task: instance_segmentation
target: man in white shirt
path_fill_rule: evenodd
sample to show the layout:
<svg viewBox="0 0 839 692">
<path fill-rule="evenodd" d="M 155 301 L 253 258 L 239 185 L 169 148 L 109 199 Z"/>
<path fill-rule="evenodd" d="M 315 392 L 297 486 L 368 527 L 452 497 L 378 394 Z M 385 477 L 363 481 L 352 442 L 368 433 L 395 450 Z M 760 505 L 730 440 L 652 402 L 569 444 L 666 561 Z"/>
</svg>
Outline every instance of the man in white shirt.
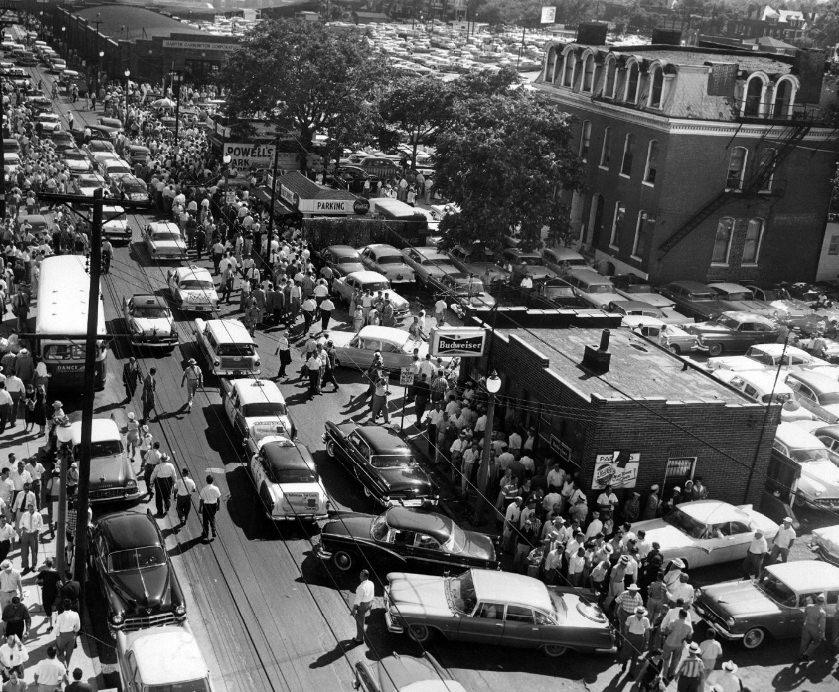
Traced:
<svg viewBox="0 0 839 692">
<path fill-rule="evenodd" d="M 32 457 L 27 462 L 25 466 L 26 470 L 30 475 L 32 479 L 31 484 L 31 489 L 35 494 L 38 499 L 38 507 L 42 506 L 42 477 L 45 472 L 45 468 L 41 462 L 36 457 Z"/>
<path fill-rule="evenodd" d="M 768 552 L 768 544 L 761 530 L 756 530 L 747 552 L 746 559 L 744 562 L 744 578 L 759 577 L 763 568 L 764 560 Z"/>
<path fill-rule="evenodd" d="M 40 534 L 43 527 L 43 520 L 41 514 L 35 511 L 35 504 L 31 502 L 27 504 L 27 510 L 21 514 L 18 523 L 18 529 L 20 538 L 22 574 L 26 574 L 32 570 L 37 565 L 38 557 L 38 550 Z M 30 569 L 30 553 L 32 566 Z"/>
<path fill-rule="evenodd" d="M 176 502 L 176 511 L 179 521 L 176 530 L 186 524 L 191 508 L 191 495 L 196 493 L 197 489 L 194 480 L 190 478 L 189 468 L 185 467 L 181 471 L 181 478 L 176 481 L 173 492 Z"/>
<path fill-rule="evenodd" d="M 0 565 L 0 612 L 11 603 L 14 596 L 19 596 L 22 600 L 24 595 L 22 587 L 21 574 L 13 568 L 10 560 L 4 560 Z"/>
<path fill-rule="evenodd" d="M 592 511 L 592 519 L 587 528 L 585 534 L 586 539 L 592 539 L 603 531 L 603 523 L 600 517 L 600 512 L 596 511 Z"/>
<path fill-rule="evenodd" d="M 37 685 L 38 692 L 49 692 L 60 688 L 62 684 L 68 681 L 67 671 L 64 665 L 56 659 L 57 651 L 56 646 L 49 646 L 47 650 L 47 658 L 41 660 L 36 666 L 34 670 L 34 680 Z"/>
<path fill-rule="evenodd" d="M 154 469 L 150 479 L 155 489 L 155 496 L 157 515 L 161 517 L 168 513 L 171 503 L 172 490 L 177 476 L 177 472 L 168 454 L 161 455 L 161 461 Z"/>
<path fill-rule="evenodd" d="M 509 435 L 508 442 L 508 447 L 509 451 L 514 452 L 520 452 L 522 445 L 522 437 L 515 430 Z"/>
<path fill-rule="evenodd" d="M 792 519 L 789 517 L 785 517 L 774 539 L 773 546 L 770 555 L 771 561 L 776 562 L 780 556 L 781 562 L 787 562 L 789 552 L 796 538 L 796 532 L 792 525 Z"/>
<path fill-rule="evenodd" d="M 5 514 L 0 513 L 0 562 L 4 561 L 10 551 L 16 535 L 14 528 L 6 519 Z"/>
<path fill-rule="evenodd" d="M 12 509 L 13 520 L 16 521 L 25 512 L 25 508 L 30 504 L 32 504 L 36 507 L 38 507 L 38 500 L 36 495 L 31 489 L 31 483 L 25 483 L 22 491 L 16 494 Z"/>
<path fill-rule="evenodd" d="M 75 647 L 76 639 L 81 627 L 79 614 L 71 608 L 71 600 L 65 599 L 62 604 L 62 611 L 57 615 L 55 627 L 56 633 L 56 645 L 58 649 L 59 658 L 68 668 Z"/>
<path fill-rule="evenodd" d="M 547 475 L 546 481 L 548 489 L 554 489 L 557 493 L 561 490 L 564 484 L 566 474 L 561 468 L 558 462 L 555 462 Z"/>
<path fill-rule="evenodd" d="M 436 375 L 437 370 L 434 364 L 431 359 L 431 354 L 427 353 L 424 360 L 421 361 L 419 365 L 419 375 L 425 374 L 430 383 L 432 378 Z"/>
<path fill-rule="evenodd" d="M 686 608 L 692 605 L 695 595 L 695 588 L 688 582 L 689 576 L 683 573 L 680 576 L 679 582 L 675 584 L 668 589 L 668 596 L 672 602 L 682 602 Z"/>
<path fill-rule="evenodd" d="M 210 541 L 214 540 L 216 533 L 215 517 L 220 505 L 221 492 L 218 487 L 214 484 L 214 477 L 209 473 L 205 478 L 206 484 L 201 490 L 199 494 L 200 502 L 199 507 L 202 517 L 203 530 L 201 539 L 205 540 L 210 536 Z"/>
<path fill-rule="evenodd" d="M 374 587 L 373 583 L 369 578 L 369 572 L 365 569 L 360 572 L 360 582 L 355 591 L 355 597 L 352 609 L 352 614 L 355 619 L 357 628 L 357 633 L 354 639 L 355 643 L 364 643 L 364 638 L 367 613 L 372 609 L 374 594 Z"/>
</svg>

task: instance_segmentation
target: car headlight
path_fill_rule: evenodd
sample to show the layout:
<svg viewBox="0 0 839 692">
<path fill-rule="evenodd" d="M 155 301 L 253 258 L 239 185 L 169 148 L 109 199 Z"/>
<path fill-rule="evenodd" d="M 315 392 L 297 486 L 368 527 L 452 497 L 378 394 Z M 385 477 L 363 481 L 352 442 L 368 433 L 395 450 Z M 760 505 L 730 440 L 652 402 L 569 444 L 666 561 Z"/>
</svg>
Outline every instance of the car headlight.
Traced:
<svg viewBox="0 0 839 692">
<path fill-rule="evenodd" d="M 388 495 L 384 495 L 386 496 L 383 496 L 382 501 L 386 503 L 390 502 L 390 498 Z"/>
<path fill-rule="evenodd" d="M 216 359 L 215 358 L 213 362 L 214 366 L 218 366 L 220 365 L 220 361 Z"/>
<path fill-rule="evenodd" d="M 135 489 L 137 486 L 137 481 L 133 479 L 129 479 L 126 483 L 126 488 L 129 489 Z"/>
<path fill-rule="evenodd" d="M 734 617 L 730 617 L 725 620 L 726 624 L 729 628 L 733 628 L 736 622 Z"/>
<path fill-rule="evenodd" d="M 125 618 L 123 613 L 114 613 L 111 617 L 111 623 L 115 625 L 121 625 L 124 621 Z"/>
<path fill-rule="evenodd" d="M 260 362 L 258 359 L 254 361 L 254 366 L 256 367 L 260 367 Z"/>
<path fill-rule="evenodd" d="M 174 609 L 175 614 L 181 616 L 179 615 L 183 615 L 186 613 L 186 609 L 185 605 L 181 604 L 178 604 Z"/>
</svg>

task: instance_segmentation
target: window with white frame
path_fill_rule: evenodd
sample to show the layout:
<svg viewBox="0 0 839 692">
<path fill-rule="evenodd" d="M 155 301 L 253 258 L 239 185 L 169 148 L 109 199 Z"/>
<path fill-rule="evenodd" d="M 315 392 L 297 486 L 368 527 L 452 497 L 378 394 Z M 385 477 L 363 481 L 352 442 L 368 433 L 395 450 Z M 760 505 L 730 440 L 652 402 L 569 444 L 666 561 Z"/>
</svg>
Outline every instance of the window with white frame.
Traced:
<svg viewBox="0 0 839 692">
<path fill-rule="evenodd" d="M 558 53 L 555 47 L 550 47 L 546 64 L 545 75 L 545 80 L 550 83 L 554 83 L 556 76 L 556 68 L 558 57 Z"/>
<path fill-rule="evenodd" d="M 583 161 L 587 161 L 589 155 L 591 140 L 591 133 L 592 125 L 591 121 L 584 121 L 582 125 L 579 151 L 579 155 Z"/>
<path fill-rule="evenodd" d="M 621 228 L 624 220 L 626 209 L 625 205 L 622 201 L 618 201 L 615 205 L 609 244 L 614 249 L 618 249 L 618 245 Z"/>
<path fill-rule="evenodd" d="M 726 189 L 731 190 L 741 190 L 743 186 L 748 155 L 748 150 L 744 147 L 735 147 L 730 154 L 726 180 Z"/>
<path fill-rule="evenodd" d="M 757 117 L 761 115 L 763 102 L 765 91 L 765 83 L 762 77 L 758 75 L 753 75 L 746 83 L 744 100 L 743 105 L 743 115 L 750 117 Z"/>
<path fill-rule="evenodd" d="M 616 86 L 617 62 L 614 56 L 610 56 L 607 60 L 605 81 L 603 93 L 606 98 L 614 98 Z"/>
<path fill-rule="evenodd" d="M 589 93 L 592 93 L 596 65 L 594 55 L 590 54 L 585 59 L 583 70 L 583 78 L 582 91 Z"/>
<path fill-rule="evenodd" d="M 661 66 L 657 64 L 654 68 L 650 77 L 649 107 L 654 108 L 661 108 L 663 85 L 663 70 Z"/>
<path fill-rule="evenodd" d="M 610 150 L 611 144 L 610 137 L 611 129 L 607 126 L 604 130 L 604 134 L 600 157 L 599 167 L 608 169 L 610 164 Z"/>
<path fill-rule="evenodd" d="M 639 84 L 639 67 L 637 63 L 633 61 L 630 65 L 628 69 L 624 101 L 629 103 L 636 104 Z"/>
<path fill-rule="evenodd" d="M 778 119 L 786 119 L 790 118 L 791 107 L 794 101 L 795 88 L 793 82 L 789 78 L 782 79 L 775 85 L 774 100 L 772 111 L 772 117 Z"/>
<path fill-rule="evenodd" d="M 635 138 L 632 133 L 628 133 L 625 138 L 625 142 L 624 147 L 621 165 L 620 175 L 627 177 L 631 177 L 632 167 L 634 154 Z"/>
<path fill-rule="evenodd" d="M 764 219 L 760 218 L 751 218 L 748 223 L 744 243 L 742 259 L 742 264 L 757 264 L 761 247 L 765 224 Z"/>
<path fill-rule="evenodd" d="M 657 140 L 650 140 L 648 147 L 647 156 L 644 173 L 643 182 L 650 185 L 654 185 L 656 181 L 657 167 L 658 145 Z"/>
<path fill-rule="evenodd" d="M 576 60 L 573 51 L 570 51 L 565 55 L 564 62 L 563 86 L 571 87 L 573 84 L 574 72 L 574 68 Z"/>
<path fill-rule="evenodd" d="M 735 219 L 731 217 L 724 217 L 719 220 L 716 232 L 712 257 L 712 264 L 723 265 L 728 264 L 735 223 Z"/>
<path fill-rule="evenodd" d="M 645 256 L 649 242 L 648 231 L 648 216 L 646 210 L 641 210 L 638 214 L 636 222 L 635 233 L 633 243 L 632 256 L 640 261 Z"/>
</svg>

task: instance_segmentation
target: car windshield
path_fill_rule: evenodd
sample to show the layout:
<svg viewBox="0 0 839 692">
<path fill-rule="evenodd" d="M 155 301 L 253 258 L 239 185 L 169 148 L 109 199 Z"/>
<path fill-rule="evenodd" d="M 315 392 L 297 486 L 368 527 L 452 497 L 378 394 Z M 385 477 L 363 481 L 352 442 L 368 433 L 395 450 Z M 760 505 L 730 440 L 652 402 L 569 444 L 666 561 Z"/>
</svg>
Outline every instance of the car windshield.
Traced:
<svg viewBox="0 0 839 692">
<path fill-rule="evenodd" d="M 123 452 L 123 445 L 121 440 L 117 439 L 115 440 L 103 440 L 92 442 L 90 446 L 90 454 L 91 458 L 97 458 L 117 456 Z M 74 453 L 77 459 L 81 457 L 81 450 L 80 445 L 74 445 Z"/>
<path fill-rule="evenodd" d="M 695 302 L 699 302 L 712 301 L 716 299 L 716 296 L 712 293 L 692 293 L 688 295 L 688 300 Z"/>
<path fill-rule="evenodd" d="M 580 289 L 588 293 L 613 293 L 613 287 L 608 284 L 591 284 L 586 287 L 584 286 Z"/>
<path fill-rule="evenodd" d="M 88 162 L 87 157 L 81 152 L 66 152 L 64 155 L 65 159 L 69 159 Z"/>
<path fill-rule="evenodd" d="M 153 319 L 162 319 L 169 316 L 169 311 L 167 308 L 155 306 L 135 306 L 132 313 L 137 317 Z"/>
<path fill-rule="evenodd" d="M 272 474 L 271 473 L 273 482 L 280 484 L 311 483 L 317 482 L 318 478 L 317 474 L 312 470 L 308 468 L 299 467 L 297 468 L 289 468 L 273 469 Z"/>
<path fill-rule="evenodd" d="M 247 417 L 253 417 L 282 416 L 287 414 L 287 410 L 285 404 L 281 402 L 275 402 L 264 401 L 247 404 L 242 405 L 242 414 Z"/>
<path fill-rule="evenodd" d="M 408 454 L 395 454 L 391 455 L 371 455 L 371 463 L 378 468 L 387 468 L 405 466 L 409 466 L 414 464 L 414 459 L 412 455 Z"/>
<path fill-rule="evenodd" d="M 383 514 L 374 519 L 371 525 L 371 536 L 374 540 L 381 541 L 386 541 L 390 527 L 387 523 L 385 515 Z"/>
<path fill-rule="evenodd" d="M 425 258 L 421 261 L 422 265 L 427 266 L 447 266 L 451 265 L 451 261 L 447 258 L 443 257 L 441 258 Z"/>
<path fill-rule="evenodd" d="M 765 301 L 788 300 L 790 296 L 788 292 L 784 289 L 764 289 L 763 292 L 763 298 Z"/>
<path fill-rule="evenodd" d="M 743 292 L 730 292 L 726 294 L 723 294 L 723 296 L 726 300 L 730 300 L 745 301 L 753 300 L 754 298 L 750 292 L 745 291 Z"/>
<path fill-rule="evenodd" d="M 470 280 L 466 279 L 464 280 L 456 280 L 454 287 L 455 292 L 459 294 L 467 294 L 475 295 L 484 292 L 484 286 L 481 280 L 477 279 Z"/>
<path fill-rule="evenodd" d="M 402 264 L 403 262 L 401 255 L 390 255 L 388 256 L 381 256 L 377 259 L 377 263 L 382 265 L 387 264 Z"/>
<path fill-rule="evenodd" d="M 188 290 L 214 290 L 214 285 L 212 281 L 193 279 L 186 279 L 181 282 L 181 288 Z"/>
<path fill-rule="evenodd" d="M 456 577 L 451 577 L 446 580 L 447 595 L 452 606 L 459 612 L 469 614 L 474 611 L 477 600 L 471 570 Z"/>
<path fill-rule="evenodd" d="M 167 231 L 156 231 L 152 233 L 152 238 L 156 241 L 170 241 L 175 242 L 180 240 L 181 238 L 180 234 L 178 233 Z"/>
<path fill-rule="evenodd" d="M 799 449 L 791 450 L 790 455 L 795 462 L 803 464 L 816 461 L 830 461 L 835 464 L 839 465 L 839 456 L 824 447 L 819 448 L 805 449 Z"/>
<path fill-rule="evenodd" d="M 140 548 L 123 550 L 113 552 L 108 555 L 108 571 L 114 572 L 137 570 L 166 564 L 166 553 L 160 546 L 149 546 Z"/>
<path fill-rule="evenodd" d="M 705 534 L 706 529 L 705 525 L 691 517 L 680 509 L 676 508 L 671 511 L 664 517 L 664 521 L 680 530 L 687 535 L 698 540 Z"/>
<path fill-rule="evenodd" d="M 791 393 L 782 393 L 778 392 L 773 395 L 764 395 L 760 398 L 762 403 L 769 403 L 773 401 L 777 403 L 782 404 L 791 399 Z"/>
<path fill-rule="evenodd" d="M 362 289 L 372 291 L 384 291 L 390 289 L 389 283 L 381 281 L 371 281 L 363 284 Z"/>
<path fill-rule="evenodd" d="M 139 181 L 131 181 L 129 182 L 125 182 L 122 184 L 123 188 L 126 192 L 146 192 L 147 190 L 145 184 Z"/>
<path fill-rule="evenodd" d="M 338 264 L 358 264 L 360 261 L 360 255 L 350 255 L 348 256 L 344 256 L 337 259 Z"/>
<path fill-rule="evenodd" d="M 443 545 L 442 548 L 443 551 L 451 554 L 458 554 L 464 551 L 467 543 L 467 538 L 465 532 L 456 524 L 451 519 L 445 518 L 444 521 L 449 532 L 449 537 Z"/>
<path fill-rule="evenodd" d="M 788 607 L 792 607 L 796 605 L 796 594 L 785 584 L 776 577 L 766 571 L 763 577 L 758 583 L 758 588 L 771 599 L 777 603 Z"/>
<path fill-rule="evenodd" d="M 209 692 L 209 688 L 206 679 L 205 679 L 169 684 L 151 685 L 144 686 L 144 692 Z"/>
<path fill-rule="evenodd" d="M 217 349 L 218 355 L 225 356 L 237 356 L 241 357 L 246 356 L 253 356 L 255 353 L 254 344 L 220 344 Z"/>
<path fill-rule="evenodd" d="M 718 324 L 726 327 L 733 330 L 738 330 L 740 326 L 740 322 L 733 318 L 725 315 L 721 315 L 714 320 Z"/>
</svg>

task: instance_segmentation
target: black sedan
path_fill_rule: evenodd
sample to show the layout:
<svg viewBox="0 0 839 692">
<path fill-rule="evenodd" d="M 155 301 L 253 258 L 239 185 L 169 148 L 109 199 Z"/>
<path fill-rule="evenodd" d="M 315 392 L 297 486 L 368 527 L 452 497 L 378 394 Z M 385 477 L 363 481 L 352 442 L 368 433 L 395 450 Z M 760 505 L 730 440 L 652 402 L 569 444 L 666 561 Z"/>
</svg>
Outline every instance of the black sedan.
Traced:
<svg viewBox="0 0 839 692">
<path fill-rule="evenodd" d="M 97 576 L 107 611 L 109 630 L 134 630 L 177 622 L 186 619 L 185 599 L 168 555 L 161 531 L 150 513 L 125 511 L 107 515 L 98 521 L 90 530 L 90 555 L 91 569 Z"/>
<path fill-rule="evenodd" d="M 365 182 L 369 181 L 369 190 L 375 191 L 379 180 L 376 176 L 369 173 L 360 167 L 354 166 L 339 166 L 335 173 L 327 176 L 324 181 L 326 184 L 339 189 L 345 189 L 354 193 L 360 193 L 364 191 Z"/>
<path fill-rule="evenodd" d="M 383 507 L 398 505 L 409 507 L 425 507 L 436 506 L 438 499 L 437 490 L 426 473 L 415 460 L 412 450 L 398 434 L 389 428 L 376 425 L 359 425 L 353 422 L 337 424 L 327 420 L 323 437 L 328 455 L 337 460 L 361 483 L 367 496 Z"/>
<path fill-rule="evenodd" d="M 348 245 L 331 245 L 320 252 L 318 259 L 322 266 L 329 266 L 335 276 L 346 276 L 354 272 L 363 271 L 366 269 L 362 261 L 360 252 L 356 249 Z"/>
<path fill-rule="evenodd" d="M 321 559 L 330 561 L 341 572 L 371 566 L 380 574 L 384 575 L 392 571 L 404 571 L 439 574 L 452 570 L 458 571 L 471 567 L 494 569 L 498 567 L 494 545 L 487 535 L 463 530 L 449 518 L 438 514 L 421 512 L 403 507 L 391 507 L 380 515 L 353 513 L 342 514 L 326 523 L 321 530 L 317 554 Z"/>
</svg>

